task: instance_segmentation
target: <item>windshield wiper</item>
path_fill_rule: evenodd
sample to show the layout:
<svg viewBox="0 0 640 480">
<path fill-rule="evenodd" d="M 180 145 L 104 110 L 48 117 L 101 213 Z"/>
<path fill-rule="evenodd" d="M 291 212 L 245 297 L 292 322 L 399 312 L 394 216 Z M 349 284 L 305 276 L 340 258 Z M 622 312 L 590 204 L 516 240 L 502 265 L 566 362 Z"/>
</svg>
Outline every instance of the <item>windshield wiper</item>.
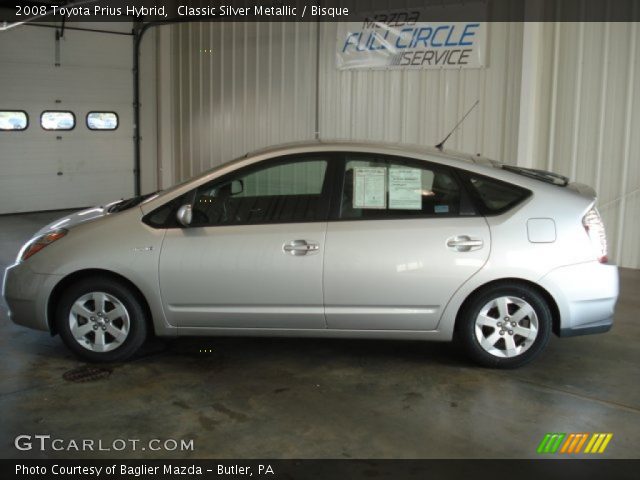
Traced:
<svg viewBox="0 0 640 480">
<path fill-rule="evenodd" d="M 124 199 L 108 208 L 108 213 L 114 213 L 126 210 L 133 207 L 138 205 L 148 198 L 159 192 L 157 191 L 143 195 L 134 197 L 128 199 Z"/>
</svg>

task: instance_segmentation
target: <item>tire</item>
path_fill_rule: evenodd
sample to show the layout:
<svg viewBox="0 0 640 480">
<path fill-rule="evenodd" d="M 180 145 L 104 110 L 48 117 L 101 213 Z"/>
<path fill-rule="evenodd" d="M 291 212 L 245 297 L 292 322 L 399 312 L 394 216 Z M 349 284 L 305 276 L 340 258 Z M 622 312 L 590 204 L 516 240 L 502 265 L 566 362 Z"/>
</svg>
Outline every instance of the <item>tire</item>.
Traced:
<svg viewBox="0 0 640 480">
<path fill-rule="evenodd" d="M 55 317 L 57 330 L 66 346 L 76 355 L 86 361 L 98 363 L 108 363 L 126 360 L 137 352 L 147 338 L 147 318 L 142 302 L 134 292 L 120 281 L 106 277 L 89 277 L 69 286 L 63 293 L 57 306 Z"/>
<path fill-rule="evenodd" d="M 461 311 L 457 323 L 457 336 L 468 356 L 477 363 L 486 367 L 507 369 L 520 367 L 532 361 L 547 346 L 552 326 L 552 314 L 546 299 L 535 289 L 523 283 L 493 285 L 480 291 L 468 300 Z"/>
</svg>

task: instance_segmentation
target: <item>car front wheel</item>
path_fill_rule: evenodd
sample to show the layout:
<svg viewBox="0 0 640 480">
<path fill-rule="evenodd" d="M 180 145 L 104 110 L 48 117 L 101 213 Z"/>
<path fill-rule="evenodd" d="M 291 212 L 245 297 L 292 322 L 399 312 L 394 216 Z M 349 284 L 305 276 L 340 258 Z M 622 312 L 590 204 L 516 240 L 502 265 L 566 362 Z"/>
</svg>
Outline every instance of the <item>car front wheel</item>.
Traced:
<svg viewBox="0 0 640 480">
<path fill-rule="evenodd" d="M 545 347 L 549 339 L 552 322 L 552 315 L 546 300 L 538 291 L 524 284 L 514 284 L 512 285 L 495 285 L 479 292 L 468 302 L 461 313 L 458 334 L 467 353 L 473 360 L 484 366 L 496 368 L 517 368 L 533 360 Z"/>
<path fill-rule="evenodd" d="M 78 356 L 91 362 L 113 362 L 125 360 L 133 355 L 144 342 L 147 332 L 145 311 L 139 298 L 125 284 L 109 278 L 89 278 L 74 284 L 67 288 L 61 297 L 56 310 L 57 329 L 66 346 Z"/>
</svg>

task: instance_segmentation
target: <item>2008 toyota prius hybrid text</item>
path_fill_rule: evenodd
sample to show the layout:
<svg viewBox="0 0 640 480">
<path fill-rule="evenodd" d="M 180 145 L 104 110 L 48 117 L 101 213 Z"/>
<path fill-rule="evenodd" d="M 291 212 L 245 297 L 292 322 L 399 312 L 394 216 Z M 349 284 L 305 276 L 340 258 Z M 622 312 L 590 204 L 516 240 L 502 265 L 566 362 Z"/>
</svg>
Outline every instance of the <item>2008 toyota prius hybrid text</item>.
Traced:
<svg viewBox="0 0 640 480">
<path fill-rule="evenodd" d="M 15 323 L 60 335 L 70 350 L 88 361 L 119 361 L 134 355 L 148 335 L 169 336 L 220 335 L 299 336 L 460 341 L 471 358 L 484 366 L 514 368 L 529 362 L 543 350 L 552 331 L 561 337 L 609 331 L 618 294 L 618 268 L 608 263 L 605 233 L 593 189 L 549 172 L 509 166 L 480 157 L 429 149 L 319 142 L 262 151 L 231 162 L 163 192 L 122 201 L 71 215 L 44 228 L 22 248 L 15 264 L 6 270 L 3 292 Z"/>
</svg>

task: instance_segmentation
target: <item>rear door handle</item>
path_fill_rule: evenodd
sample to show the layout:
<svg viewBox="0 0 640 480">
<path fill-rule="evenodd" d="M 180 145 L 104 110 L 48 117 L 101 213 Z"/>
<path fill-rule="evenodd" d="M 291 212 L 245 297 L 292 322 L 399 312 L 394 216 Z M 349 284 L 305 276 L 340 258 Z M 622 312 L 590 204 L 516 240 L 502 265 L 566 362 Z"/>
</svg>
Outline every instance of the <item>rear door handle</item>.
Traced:
<svg viewBox="0 0 640 480">
<path fill-rule="evenodd" d="M 481 249 L 483 246 L 483 242 L 481 239 L 475 238 L 465 235 L 461 235 L 459 236 L 453 237 L 447 240 L 447 247 L 454 250 L 462 252 L 466 252 Z"/>
<path fill-rule="evenodd" d="M 300 256 L 314 253 L 319 251 L 319 244 L 312 242 L 308 242 L 305 240 L 294 240 L 290 242 L 283 245 L 283 251 L 290 254 L 294 256 Z"/>
</svg>

